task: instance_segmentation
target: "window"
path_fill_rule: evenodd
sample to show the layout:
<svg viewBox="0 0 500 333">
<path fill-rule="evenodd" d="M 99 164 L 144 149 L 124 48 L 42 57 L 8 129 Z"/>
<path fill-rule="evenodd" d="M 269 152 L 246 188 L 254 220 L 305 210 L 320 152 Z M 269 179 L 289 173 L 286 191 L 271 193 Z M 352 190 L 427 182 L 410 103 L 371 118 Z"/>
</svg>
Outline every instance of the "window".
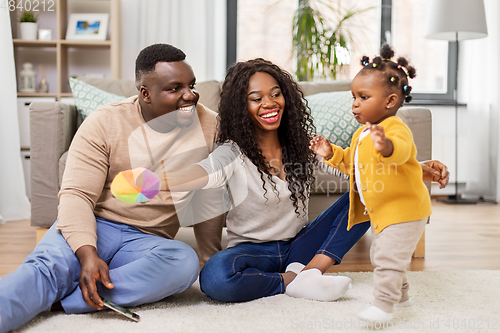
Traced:
<svg viewBox="0 0 500 333">
<path fill-rule="evenodd" d="M 361 67 L 359 60 L 362 55 L 374 56 L 378 54 L 380 45 L 388 41 L 396 51 L 396 57 L 403 55 L 407 57 L 417 70 L 417 78 L 411 81 L 413 89 L 413 103 L 444 103 L 453 101 L 453 95 L 455 84 L 455 44 L 444 41 L 425 39 L 427 12 L 431 0 L 380 0 L 377 6 L 350 19 L 347 27 L 351 30 L 354 40 L 351 46 L 350 63 L 342 78 L 352 79 Z M 298 6 L 299 0 L 255 0 L 251 1 L 241 0 L 228 0 L 228 66 L 237 61 L 260 57 L 270 60 L 292 73 L 294 72 L 294 60 L 292 56 L 292 22 L 294 13 Z M 374 0 L 341 0 L 341 4 L 345 9 L 354 7 L 358 9 L 373 7 Z M 334 7 L 339 1 L 330 0 Z"/>
<path fill-rule="evenodd" d="M 417 70 L 417 76 L 411 83 L 413 90 L 413 99 L 417 102 L 445 103 L 454 101 L 456 56 L 456 42 L 449 43 L 445 41 L 425 39 L 428 10 L 431 0 L 382 0 L 381 31 L 385 31 L 381 36 L 382 42 L 389 42 L 395 49 L 397 53 L 408 56 L 411 62 Z"/>
<path fill-rule="evenodd" d="M 237 36 L 236 59 L 238 61 L 252 59 L 258 57 L 267 59 L 280 66 L 291 73 L 295 72 L 292 55 L 292 26 L 293 16 L 298 4 L 298 0 L 254 0 L 250 1 L 246 0 L 237 0 Z"/>
</svg>

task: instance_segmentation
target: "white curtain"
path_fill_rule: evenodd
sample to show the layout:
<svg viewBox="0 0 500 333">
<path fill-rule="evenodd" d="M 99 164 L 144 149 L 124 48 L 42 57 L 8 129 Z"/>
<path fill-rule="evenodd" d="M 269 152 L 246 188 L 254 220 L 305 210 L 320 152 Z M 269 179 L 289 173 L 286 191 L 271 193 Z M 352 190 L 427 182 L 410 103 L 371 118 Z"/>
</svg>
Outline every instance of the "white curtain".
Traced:
<svg viewBox="0 0 500 333">
<path fill-rule="evenodd" d="M 198 82 L 209 80 L 224 80 L 226 69 L 226 0 L 121 0 L 122 66 L 122 77 L 128 79 L 134 79 L 134 67 L 136 55 L 145 47 L 154 43 L 166 43 L 171 44 L 183 50 L 187 56 L 187 60 L 193 68 Z"/>
<path fill-rule="evenodd" d="M 9 10 L 0 10 L 0 71 L 1 75 L 0 84 L 0 191 L 0 221 L 4 220 L 6 221 L 26 219 L 30 218 L 30 204 L 25 192 L 25 183 L 21 158 L 20 151 L 19 122 L 18 124 L 16 81 L 13 49 Z"/>
<path fill-rule="evenodd" d="M 464 41 L 460 43 L 462 60 L 460 62 L 462 74 L 460 81 L 464 89 L 459 92 L 466 98 L 467 106 L 467 115 L 465 124 L 460 128 L 467 128 L 467 145 L 460 150 L 467 158 L 466 168 L 467 172 L 465 196 L 475 198 L 482 196 L 487 199 L 496 199 L 497 177 L 498 141 L 498 92 L 500 88 L 498 76 L 499 71 L 498 60 L 500 56 L 499 52 L 498 15 L 499 8 L 497 0 L 485 0 L 486 17 L 488 29 L 488 37 L 475 40 Z"/>
</svg>

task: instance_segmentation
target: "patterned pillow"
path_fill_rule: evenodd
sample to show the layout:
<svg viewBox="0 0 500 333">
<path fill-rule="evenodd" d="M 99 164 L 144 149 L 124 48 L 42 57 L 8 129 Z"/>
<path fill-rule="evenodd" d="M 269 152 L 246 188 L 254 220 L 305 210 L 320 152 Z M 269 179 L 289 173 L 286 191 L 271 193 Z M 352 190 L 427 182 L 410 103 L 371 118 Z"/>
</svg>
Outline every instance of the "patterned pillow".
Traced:
<svg viewBox="0 0 500 333">
<path fill-rule="evenodd" d="M 93 86 L 76 79 L 70 77 L 69 82 L 75 101 L 76 106 L 78 111 L 81 115 L 83 120 L 84 119 L 91 114 L 95 109 L 103 105 L 108 103 L 120 101 L 125 99 L 126 97 L 121 96 L 110 93 L 97 88 Z"/>
<path fill-rule="evenodd" d="M 335 92 L 319 93 L 314 95 L 306 96 L 316 128 L 317 134 L 329 139 L 330 143 L 335 144 L 344 148 L 350 146 L 352 137 L 355 132 L 362 125 L 357 122 L 352 114 L 352 95 L 350 91 L 344 91 L 340 92 Z"/>
</svg>

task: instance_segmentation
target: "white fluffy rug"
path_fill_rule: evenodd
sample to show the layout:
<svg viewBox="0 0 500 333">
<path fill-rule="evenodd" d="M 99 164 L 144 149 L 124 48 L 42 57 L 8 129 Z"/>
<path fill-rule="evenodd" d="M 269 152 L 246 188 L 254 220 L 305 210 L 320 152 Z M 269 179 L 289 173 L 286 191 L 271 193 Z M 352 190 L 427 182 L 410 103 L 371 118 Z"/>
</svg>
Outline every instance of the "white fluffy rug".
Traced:
<svg viewBox="0 0 500 333">
<path fill-rule="evenodd" d="M 353 279 L 353 288 L 340 300 L 333 302 L 321 302 L 297 299 L 284 295 L 279 295 L 243 303 L 228 304 L 211 301 L 200 291 L 197 283 L 183 293 L 169 297 L 159 302 L 131 309 L 141 315 L 141 321 L 137 323 L 129 321 L 110 311 L 80 315 L 66 315 L 61 312 L 41 314 L 15 332 L 101 332 L 105 333 L 144 332 L 204 332 L 328 332 L 332 331 L 363 332 L 370 328 L 375 329 L 381 327 L 366 327 L 354 316 L 370 304 L 373 292 L 371 271 L 359 273 L 341 273 Z M 393 332 L 500 332 L 500 271 L 485 271 L 457 271 L 409 272 L 410 294 L 414 305 L 410 308 L 396 309 L 393 321 L 382 330 Z"/>
</svg>

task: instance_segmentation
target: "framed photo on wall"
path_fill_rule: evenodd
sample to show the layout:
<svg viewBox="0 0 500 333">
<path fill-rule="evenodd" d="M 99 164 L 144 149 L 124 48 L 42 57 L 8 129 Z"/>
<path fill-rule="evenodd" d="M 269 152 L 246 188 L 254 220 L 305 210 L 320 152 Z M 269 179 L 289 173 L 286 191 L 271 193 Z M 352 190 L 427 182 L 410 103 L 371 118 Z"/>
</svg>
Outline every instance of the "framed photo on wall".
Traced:
<svg viewBox="0 0 500 333">
<path fill-rule="evenodd" d="M 106 40 L 109 20 L 109 14 L 103 13 L 81 13 L 77 14 L 70 14 L 66 36 L 66 40 L 102 40 L 102 41 Z"/>
</svg>

